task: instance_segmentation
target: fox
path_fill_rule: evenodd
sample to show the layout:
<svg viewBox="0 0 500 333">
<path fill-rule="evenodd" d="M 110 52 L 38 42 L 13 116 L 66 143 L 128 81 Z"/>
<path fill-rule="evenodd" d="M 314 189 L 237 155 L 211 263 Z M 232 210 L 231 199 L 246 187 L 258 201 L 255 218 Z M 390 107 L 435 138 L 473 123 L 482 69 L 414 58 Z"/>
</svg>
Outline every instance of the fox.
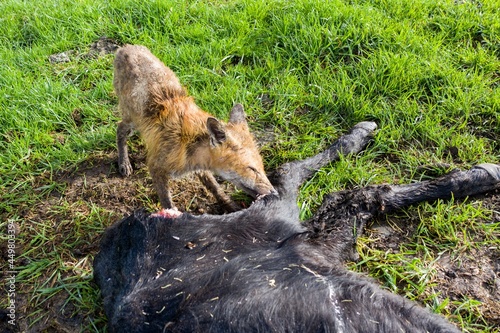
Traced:
<svg viewBox="0 0 500 333">
<path fill-rule="evenodd" d="M 121 175 L 127 178 L 133 170 L 128 154 L 127 139 L 137 130 L 145 144 L 147 152 L 146 163 L 161 205 L 165 209 L 177 210 L 168 186 L 170 179 L 180 177 L 190 172 L 196 172 L 202 182 L 230 212 L 240 209 L 223 190 L 213 175 L 215 174 L 232 183 L 255 199 L 270 194 L 277 193 L 267 177 L 260 152 L 253 136 L 250 132 L 243 106 L 239 103 L 233 106 L 227 124 L 219 120 L 197 106 L 193 97 L 188 94 L 173 71 L 151 53 L 147 47 L 139 45 L 125 45 L 118 50 L 115 56 L 113 84 L 118 100 L 118 108 L 122 118 L 117 125 L 116 135 L 118 155 L 118 168 Z"/>
</svg>

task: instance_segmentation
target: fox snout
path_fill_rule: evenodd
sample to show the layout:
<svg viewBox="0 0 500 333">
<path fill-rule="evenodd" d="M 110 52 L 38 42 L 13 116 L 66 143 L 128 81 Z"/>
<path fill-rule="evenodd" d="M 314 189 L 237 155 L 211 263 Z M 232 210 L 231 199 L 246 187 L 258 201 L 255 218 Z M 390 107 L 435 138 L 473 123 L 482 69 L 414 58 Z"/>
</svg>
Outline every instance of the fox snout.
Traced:
<svg viewBox="0 0 500 333">
<path fill-rule="evenodd" d="M 273 186 L 272 189 L 267 191 L 263 193 L 260 193 L 254 198 L 259 199 L 260 199 L 264 197 L 264 196 L 271 195 L 278 196 L 279 193 L 278 192 Z"/>
<path fill-rule="evenodd" d="M 277 195 L 278 193 L 266 177 L 264 175 L 263 179 L 257 182 L 250 182 L 242 180 L 234 180 L 232 181 L 235 185 L 246 193 L 254 198 L 258 198 L 267 195 Z"/>
<path fill-rule="evenodd" d="M 258 192 L 258 198 L 259 196 L 272 195 L 278 195 L 278 191 L 273 187 L 271 185 L 271 189 L 267 189 L 263 191 Z"/>
<path fill-rule="evenodd" d="M 258 197 L 268 195 L 277 195 L 278 193 L 274 187 L 267 181 L 267 177 L 266 179 L 267 183 L 265 186 L 257 186 L 256 191 L 256 196 L 254 197 Z"/>
<path fill-rule="evenodd" d="M 278 193 L 274 188 L 273 186 L 268 187 L 268 186 L 262 187 L 264 186 L 260 186 L 252 189 L 245 187 L 242 186 L 242 189 L 248 194 L 255 198 L 261 197 L 262 196 L 269 195 L 274 194 L 272 195 L 277 195 Z"/>
</svg>

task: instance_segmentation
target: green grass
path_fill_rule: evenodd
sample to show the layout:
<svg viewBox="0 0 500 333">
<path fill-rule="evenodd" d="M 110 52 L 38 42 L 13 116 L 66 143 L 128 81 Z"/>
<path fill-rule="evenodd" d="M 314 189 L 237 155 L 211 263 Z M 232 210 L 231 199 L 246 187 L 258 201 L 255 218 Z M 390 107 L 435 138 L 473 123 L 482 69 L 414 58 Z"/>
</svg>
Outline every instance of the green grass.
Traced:
<svg viewBox="0 0 500 333">
<path fill-rule="evenodd" d="M 65 298 L 62 317 L 84 316 L 81 331 L 103 331 L 105 320 L 96 288 L 92 281 L 91 261 L 96 252 L 96 243 L 105 228 L 123 216 L 90 199 L 73 201 L 57 195 L 67 188 L 59 175 L 115 150 L 116 99 L 112 86 L 112 55 L 86 57 L 90 44 L 103 35 L 122 43 L 145 45 L 176 72 L 201 107 L 224 119 L 235 101 L 244 104 L 254 131 L 272 130 L 275 139 L 262 148 L 268 170 L 288 161 L 311 156 L 359 121 L 374 120 L 380 126 L 374 142 L 363 155 L 347 157 L 321 171 L 303 187 L 300 200 L 304 220 L 314 212 L 324 194 L 340 189 L 381 183 L 406 183 L 428 178 L 418 167 L 448 164 L 449 168 L 468 168 L 481 162 L 500 163 L 500 6 L 497 1 L 438 0 L 266 1 L 165 1 L 112 0 L 107 2 L 54 0 L 38 1 L 6 0 L 0 3 L 0 212 L 2 231 L 10 221 L 19 226 L 18 243 L 22 245 L 17 257 L 19 291 L 26 295 L 28 304 L 21 306 L 30 325 L 42 324 L 51 328 L 47 313 L 57 297 Z M 418 205 L 401 213 L 416 225 L 415 232 L 396 254 L 376 252 L 369 237 L 360 240 L 362 262 L 354 267 L 375 276 L 387 287 L 419 301 L 448 316 L 466 332 L 487 332 L 477 300 L 440 300 L 432 293 L 434 262 L 441 253 L 461 254 L 480 246 L 498 249 L 499 223 L 482 224 L 492 219 L 492 208 L 470 201 Z M 71 62 L 53 64 L 48 61 L 50 55 L 72 49 Z M 138 200 L 149 207 L 155 204 L 143 196 Z M 457 156 L 447 153 L 456 146 Z"/>
</svg>

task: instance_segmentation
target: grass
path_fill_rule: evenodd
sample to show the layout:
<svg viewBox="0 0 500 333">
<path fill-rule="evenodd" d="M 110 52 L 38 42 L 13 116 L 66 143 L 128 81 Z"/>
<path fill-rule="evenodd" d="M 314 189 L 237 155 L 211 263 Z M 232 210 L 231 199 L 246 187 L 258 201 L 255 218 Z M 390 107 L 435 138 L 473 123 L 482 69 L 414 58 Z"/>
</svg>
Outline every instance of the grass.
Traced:
<svg viewBox="0 0 500 333">
<path fill-rule="evenodd" d="M 300 200 L 302 219 L 311 215 L 325 193 L 345 188 L 382 183 L 405 183 L 426 179 L 456 167 L 465 169 L 482 162 L 500 163 L 500 22 L 497 1 L 394 0 L 302 1 L 162 1 L 114 0 L 106 2 L 53 0 L 37 1 L 7 0 L 0 3 L 0 227 L 5 230 L 10 222 L 18 226 L 16 266 L 18 295 L 25 300 L 17 310 L 26 331 L 28 325 L 50 331 L 57 320 L 85 331 L 105 331 L 105 319 L 92 277 L 91 262 L 97 250 L 97 241 L 105 228 L 123 216 L 92 196 L 67 198 L 64 175 L 115 151 L 116 98 L 112 86 L 112 55 L 86 56 L 92 43 L 104 35 L 121 43 L 144 44 L 175 71 L 201 107 L 224 119 L 234 102 L 243 102 L 255 132 L 272 131 L 274 139 L 262 148 L 268 170 L 284 162 L 313 155 L 360 120 L 375 120 L 380 127 L 374 142 L 363 155 L 343 158 L 340 162 L 325 168 L 303 187 Z M 361 262 L 352 267 L 369 273 L 391 289 L 423 303 L 454 321 L 466 332 L 498 331 L 481 311 L 480 299 L 444 300 L 435 294 L 436 261 L 444 253 L 464 255 L 480 247 L 498 249 L 499 224 L 492 217 L 497 207 L 482 206 L 474 200 L 422 204 L 387 218 L 412 222 L 416 230 L 394 253 L 377 249 L 375 235 L 360 239 Z M 48 61 L 50 55 L 71 50 L 70 61 L 54 64 Z M 155 208 L 155 204 L 140 186 L 137 204 Z M 419 168 L 448 165 L 434 172 L 418 172 Z M 62 305 L 55 320 L 51 316 L 55 304 Z"/>
</svg>

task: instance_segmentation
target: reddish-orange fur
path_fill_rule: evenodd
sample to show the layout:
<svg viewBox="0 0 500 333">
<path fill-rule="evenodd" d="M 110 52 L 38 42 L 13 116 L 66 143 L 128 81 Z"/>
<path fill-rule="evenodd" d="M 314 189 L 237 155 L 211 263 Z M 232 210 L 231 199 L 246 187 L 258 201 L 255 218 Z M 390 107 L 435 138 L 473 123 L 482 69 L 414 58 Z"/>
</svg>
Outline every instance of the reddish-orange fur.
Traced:
<svg viewBox="0 0 500 333">
<path fill-rule="evenodd" d="M 255 197 L 266 194 L 273 193 L 274 189 L 265 175 L 262 159 L 246 122 L 243 107 L 239 104 L 233 106 L 228 124 L 222 123 L 198 107 L 192 97 L 188 96 L 174 73 L 144 47 L 127 45 L 117 52 L 114 64 L 114 86 L 118 96 L 122 119 L 117 128 L 117 141 L 119 160 L 119 169 L 123 176 L 131 175 L 132 169 L 128 156 L 126 142 L 134 128 L 139 130 L 148 150 L 147 163 L 163 208 L 174 208 L 168 188 L 168 179 L 192 171 L 211 171 L 230 181 Z M 200 177 L 208 188 L 213 191 L 218 199 L 235 208 L 215 180 L 211 173 L 201 172 Z"/>
</svg>

